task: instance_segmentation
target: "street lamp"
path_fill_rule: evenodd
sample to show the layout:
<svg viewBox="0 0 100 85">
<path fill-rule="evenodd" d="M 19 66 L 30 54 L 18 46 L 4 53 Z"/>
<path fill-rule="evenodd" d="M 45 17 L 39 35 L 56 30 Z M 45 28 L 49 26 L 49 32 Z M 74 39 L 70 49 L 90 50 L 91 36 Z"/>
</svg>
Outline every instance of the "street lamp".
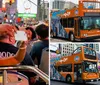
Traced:
<svg viewBox="0 0 100 85">
<path fill-rule="evenodd" d="M 27 0 L 30 2 L 36 6 L 37 6 L 37 19 L 40 20 L 42 19 L 43 21 L 45 18 L 45 3 L 44 2 L 46 1 L 42 0 L 38 0 L 37 4 L 35 4 L 32 0 Z M 41 7 L 41 1 L 43 3 L 43 7 Z"/>
<path fill-rule="evenodd" d="M 33 1 L 29 0 L 28 1 L 30 2 L 36 6 L 37 6 L 37 19 L 40 20 L 41 18 L 41 4 L 40 6 L 41 0 L 38 0 L 37 4 L 36 5 Z"/>
</svg>

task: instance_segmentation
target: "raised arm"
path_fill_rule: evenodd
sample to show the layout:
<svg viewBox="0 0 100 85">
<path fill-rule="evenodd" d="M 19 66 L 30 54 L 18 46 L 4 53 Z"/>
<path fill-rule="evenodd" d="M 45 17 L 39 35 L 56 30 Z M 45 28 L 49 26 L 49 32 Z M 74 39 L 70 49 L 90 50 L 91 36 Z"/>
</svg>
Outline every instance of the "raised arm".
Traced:
<svg viewBox="0 0 100 85">
<path fill-rule="evenodd" d="M 26 46 L 25 42 L 22 42 L 20 47 L 15 56 L 10 56 L 7 58 L 0 59 L 0 66 L 10 66 L 19 64 L 22 60 L 23 61 L 24 58 L 26 53 Z"/>
</svg>

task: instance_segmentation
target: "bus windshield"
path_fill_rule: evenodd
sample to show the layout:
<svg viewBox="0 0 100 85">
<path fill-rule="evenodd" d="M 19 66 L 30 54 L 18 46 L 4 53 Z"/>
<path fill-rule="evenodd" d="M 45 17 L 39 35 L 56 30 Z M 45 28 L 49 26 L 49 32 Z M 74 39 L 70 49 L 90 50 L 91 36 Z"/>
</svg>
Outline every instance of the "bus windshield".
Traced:
<svg viewBox="0 0 100 85">
<path fill-rule="evenodd" d="M 93 50 L 88 48 L 84 48 L 84 54 L 85 58 L 90 59 L 96 59 L 96 52 Z"/>
<path fill-rule="evenodd" d="M 100 17 L 82 17 L 81 19 L 81 23 L 80 27 L 81 25 L 80 29 L 85 30 L 98 29 L 100 29 Z"/>
<path fill-rule="evenodd" d="M 91 62 L 85 61 L 84 64 L 84 71 L 87 72 L 97 72 L 98 71 L 97 68 L 97 63 L 95 62 Z"/>
</svg>

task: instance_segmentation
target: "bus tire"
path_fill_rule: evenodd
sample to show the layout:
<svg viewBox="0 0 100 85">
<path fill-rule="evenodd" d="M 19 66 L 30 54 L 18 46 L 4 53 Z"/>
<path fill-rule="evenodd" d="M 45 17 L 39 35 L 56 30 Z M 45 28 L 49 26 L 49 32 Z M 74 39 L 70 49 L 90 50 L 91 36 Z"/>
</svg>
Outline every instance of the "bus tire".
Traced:
<svg viewBox="0 0 100 85">
<path fill-rule="evenodd" d="M 69 36 L 70 41 L 73 41 L 71 42 L 75 41 L 75 37 L 73 33 L 70 33 Z"/>
<path fill-rule="evenodd" d="M 54 36 L 54 34 L 52 30 L 51 29 L 50 35 L 52 39 Z"/>
<path fill-rule="evenodd" d="M 72 81 L 71 75 L 67 75 L 66 77 L 66 81 L 67 83 L 71 83 Z"/>
</svg>

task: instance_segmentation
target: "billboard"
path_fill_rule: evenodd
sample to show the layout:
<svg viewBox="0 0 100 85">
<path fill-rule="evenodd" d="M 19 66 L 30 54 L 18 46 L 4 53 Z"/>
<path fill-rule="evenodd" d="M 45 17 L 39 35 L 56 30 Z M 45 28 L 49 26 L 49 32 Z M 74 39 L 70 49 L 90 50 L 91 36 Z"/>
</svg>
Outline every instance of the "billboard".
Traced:
<svg viewBox="0 0 100 85">
<path fill-rule="evenodd" d="M 37 1 L 39 0 L 17 0 L 17 7 L 18 13 L 24 13 L 37 14 Z"/>
</svg>

